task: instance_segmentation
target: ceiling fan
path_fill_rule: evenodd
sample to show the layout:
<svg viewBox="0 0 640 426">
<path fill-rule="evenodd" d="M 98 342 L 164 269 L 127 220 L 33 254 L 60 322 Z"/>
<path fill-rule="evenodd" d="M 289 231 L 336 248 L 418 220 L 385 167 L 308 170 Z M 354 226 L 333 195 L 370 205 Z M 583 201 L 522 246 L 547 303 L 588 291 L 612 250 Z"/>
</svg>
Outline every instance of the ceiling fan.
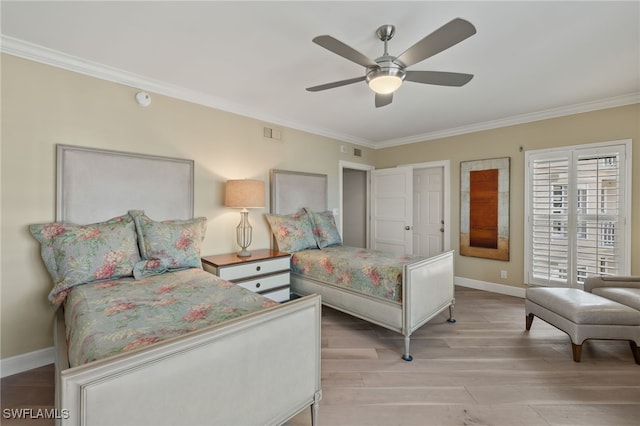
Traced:
<svg viewBox="0 0 640 426">
<path fill-rule="evenodd" d="M 394 25 L 384 25 L 379 27 L 376 32 L 377 37 L 384 42 L 384 51 L 383 55 L 373 60 L 333 37 L 328 35 L 317 36 L 312 41 L 330 51 L 349 60 L 365 67 L 366 71 L 364 76 L 352 78 L 307 88 L 306 90 L 313 92 L 325 90 L 365 81 L 375 93 L 375 106 L 380 107 L 390 104 L 393 98 L 393 94 L 405 81 L 446 86 L 462 86 L 470 81 L 474 75 L 461 73 L 430 71 L 411 71 L 406 68 L 445 50 L 466 39 L 476 33 L 475 27 L 464 19 L 456 18 L 439 28 L 416 43 L 397 57 L 389 55 L 387 48 L 388 41 L 393 37 L 395 30 Z"/>
</svg>

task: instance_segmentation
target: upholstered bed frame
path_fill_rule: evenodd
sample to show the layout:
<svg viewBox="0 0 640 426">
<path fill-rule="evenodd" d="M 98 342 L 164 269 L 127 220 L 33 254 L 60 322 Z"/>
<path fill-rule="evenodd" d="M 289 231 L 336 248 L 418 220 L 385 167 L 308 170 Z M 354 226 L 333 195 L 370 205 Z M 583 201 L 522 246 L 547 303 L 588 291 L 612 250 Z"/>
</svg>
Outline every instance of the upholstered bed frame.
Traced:
<svg viewBox="0 0 640 426">
<path fill-rule="evenodd" d="M 292 292 L 300 296 L 320 294 L 323 304 L 402 334 L 405 342 L 403 359 L 410 362 L 413 358 L 410 353 L 410 337 L 413 332 L 443 311 L 449 309 L 449 322 L 453 322 L 454 286 L 453 252 L 449 251 L 430 258 L 405 265 L 403 270 L 402 303 L 385 300 L 292 273 L 291 280 Z M 271 212 L 277 214 L 291 214 L 304 207 L 317 211 L 326 211 L 328 206 L 327 183 L 327 175 L 278 170 L 272 170 L 270 175 L 271 199 Z"/>
<path fill-rule="evenodd" d="M 59 309 L 54 328 L 56 355 L 56 404 L 59 424 L 66 425 L 274 425 L 283 423 L 307 407 L 311 407 L 312 423 L 317 423 L 317 407 L 320 396 L 320 297 L 314 296 L 301 299 L 120 355 L 70 368 L 67 357 L 64 316 Z M 57 149 L 57 220 L 81 223 L 96 223 L 134 209 L 143 209 L 154 219 L 187 219 L 193 216 L 193 161 L 59 145 Z"/>
</svg>

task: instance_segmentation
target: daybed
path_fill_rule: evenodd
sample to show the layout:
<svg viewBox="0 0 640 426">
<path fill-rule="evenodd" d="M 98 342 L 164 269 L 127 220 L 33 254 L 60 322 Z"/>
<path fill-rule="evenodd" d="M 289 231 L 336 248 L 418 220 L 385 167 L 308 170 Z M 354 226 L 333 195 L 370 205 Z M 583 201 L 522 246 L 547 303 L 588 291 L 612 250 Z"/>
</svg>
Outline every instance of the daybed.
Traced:
<svg viewBox="0 0 640 426">
<path fill-rule="evenodd" d="M 453 252 L 446 252 L 430 258 L 421 258 L 413 256 L 396 256 L 342 246 L 332 213 L 327 210 L 327 175 L 276 170 L 271 170 L 271 215 L 267 216 L 275 237 L 283 237 L 277 233 L 287 234 L 290 230 L 284 222 L 293 223 L 293 228 L 298 227 L 301 212 L 306 213 L 312 221 L 313 235 L 310 241 L 307 231 L 298 229 L 282 238 L 274 238 L 274 245 L 285 244 L 280 250 L 292 252 L 291 288 L 293 293 L 301 296 L 319 294 L 323 304 L 402 334 L 404 338 L 403 360 L 411 361 L 410 338 L 413 332 L 443 311 L 449 308 L 449 321 L 453 323 L 454 287 Z M 299 267 L 305 262 L 314 262 L 302 256 L 318 255 L 321 271 L 351 260 L 361 261 L 355 269 L 335 273 L 303 274 L 304 269 L 312 270 L 311 263 Z M 383 277 L 388 277 L 386 290 L 374 282 L 374 291 L 355 284 L 355 275 Z M 340 251 L 339 260 L 329 257 L 332 251 Z M 327 279 L 332 275 L 341 283 Z M 345 250 L 351 250 L 351 254 L 344 254 Z"/>
<path fill-rule="evenodd" d="M 312 424 L 317 422 L 317 408 L 320 397 L 320 297 L 310 297 L 280 305 L 199 269 L 199 257 L 178 257 L 197 248 L 203 235 L 202 219 L 193 219 L 193 161 L 81 148 L 58 145 L 57 223 L 50 229 L 37 225 L 31 230 L 41 243 L 43 258 L 52 276 L 59 274 L 50 300 L 55 304 L 66 303 L 66 309 L 58 308 L 54 330 L 56 353 L 56 403 L 57 423 L 64 425 L 204 425 L 253 425 L 282 424 L 305 408 L 311 407 Z M 114 341 L 117 347 L 98 356 L 96 348 L 78 349 L 75 341 L 99 343 Z M 107 251 L 101 268 L 85 267 L 116 240 L 121 241 L 117 251 Z M 119 317 L 115 329 L 105 332 L 102 328 L 108 316 Z M 84 251 L 77 249 L 85 237 L 99 243 Z M 135 228 L 134 246 L 140 251 L 134 254 L 130 238 L 120 238 L 119 233 L 129 233 Z M 165 253 L 167 237 L 175 244 L 177 255 Z M 88 311 L 99 316 L 76 325 Z M 205 321 L 210 311 L 217 311 L 220 318 Z M 143 324 L 139 317 L 147 312 L 152 321 Z M 83 333 L 91 324 L 99 326 L 97 331 Z M 151 323 L 159 323 L 160 330 L 150 331 Z M 148 218 L 181 219 L 160 222 Z M 90 226 L 73 225 L 68 222 L 94 224 Z M 91 273 L 95 282 L 81 277 Z M 62 232 L 50 232 L 58 224 Z M 138 294 L 144 286 L 151 291 Z M 132 208 L 138 210 L 116 216 Z"/>
</svg>

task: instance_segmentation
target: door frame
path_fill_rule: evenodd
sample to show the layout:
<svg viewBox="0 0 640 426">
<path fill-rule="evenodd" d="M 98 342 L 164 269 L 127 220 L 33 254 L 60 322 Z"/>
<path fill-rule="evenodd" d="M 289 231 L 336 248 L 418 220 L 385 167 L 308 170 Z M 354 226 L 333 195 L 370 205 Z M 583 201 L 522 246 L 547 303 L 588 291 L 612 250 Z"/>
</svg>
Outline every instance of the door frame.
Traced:
<svg viewBox="0 0 640 426">
<path fill-rule="evenodd" d="M 426 162 L 421 163 L 401 164 L 396 167 L 411 167 L 414 169 L 420 169 L 442 167 L 443 169 L 443 217 L 445 221 L 444 225 L 443 246 L 443 250 L 447 251 L 451 250 L 451 191 L 450 160 L 442 160 L 438 161 Z"/>
<path fill-rule="evenodd" d="M 451 251 L 451 176 L 450 171 L 451 169 L 450 160 L 439 160 L 439 161 L 405 164 L 401 164 L 396 167 L 407 166 L 415 169 L 441 167 L 443 168 L 443 217 L 445 218 L 443 242 L 444 251 Z M 370 180 L 371 171 L 376 169 L 371 165 L 339 160 L 338 184 L 339 200 L 339 211 L 340 215 L 336 219 L 338 220 L 340 233 L 342 236 L 343 226 L 343 168 L 349 169 L 362 170 L 367 172 L 367 201 L 366 205 L 367 213 L 366 230 L 367 248 L 370 248 L 370 196 L 371 184 Z"/>
<path fill-rule="evenodd" d="M 366 164 L 350 162 L 349 161 L 339 160 L 338 183 L 339 213 L 339 217 L 335 218 L 339 221 L 339 227 L 340 235 L 343 236 L 343 219 L 344 215 L 343 204 L 343 184 L 344 186 L 343 177 L 344 169 L 349 169 L 365 171 L 366 173 L 366 199 L 365 203 L 366 213 L 366 229 L 365 233 L 366 237 L 366 248 L 370 248 L 370 202 L 371 180 L 371 171 L 376 169 L 374 166 Z M 334 211 L 334 217 L 336 216 Z"/>
</svg>

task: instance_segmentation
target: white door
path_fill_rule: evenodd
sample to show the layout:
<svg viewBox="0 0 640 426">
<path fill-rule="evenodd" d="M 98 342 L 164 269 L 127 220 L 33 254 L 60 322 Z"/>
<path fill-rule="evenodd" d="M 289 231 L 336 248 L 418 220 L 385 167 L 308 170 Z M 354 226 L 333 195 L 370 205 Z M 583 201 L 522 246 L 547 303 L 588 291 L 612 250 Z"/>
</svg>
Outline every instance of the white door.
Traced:
<svg viewBox="0 0 640 426">
<path fill-rule="evenodd" d="M 416 168 L 413 172 L 413 253 L 425 257 L 431 257 L 444 252 L 444 228 L 443 181 L 444 171 L 443 167 L 433 167 L 431 168 Z"/>
<path fill-rule="evenodd" d="M 413 211 L 412 207 L 413 167 L 398 167 L 396 168 L 373 170 L 371 174 L 371 189 L 372 197 L 371 216 L 372 248 L 380 250 L 400 254 L 411 254 L 413 246 L 412 241 L 412 219 Z"/>
</svg>

